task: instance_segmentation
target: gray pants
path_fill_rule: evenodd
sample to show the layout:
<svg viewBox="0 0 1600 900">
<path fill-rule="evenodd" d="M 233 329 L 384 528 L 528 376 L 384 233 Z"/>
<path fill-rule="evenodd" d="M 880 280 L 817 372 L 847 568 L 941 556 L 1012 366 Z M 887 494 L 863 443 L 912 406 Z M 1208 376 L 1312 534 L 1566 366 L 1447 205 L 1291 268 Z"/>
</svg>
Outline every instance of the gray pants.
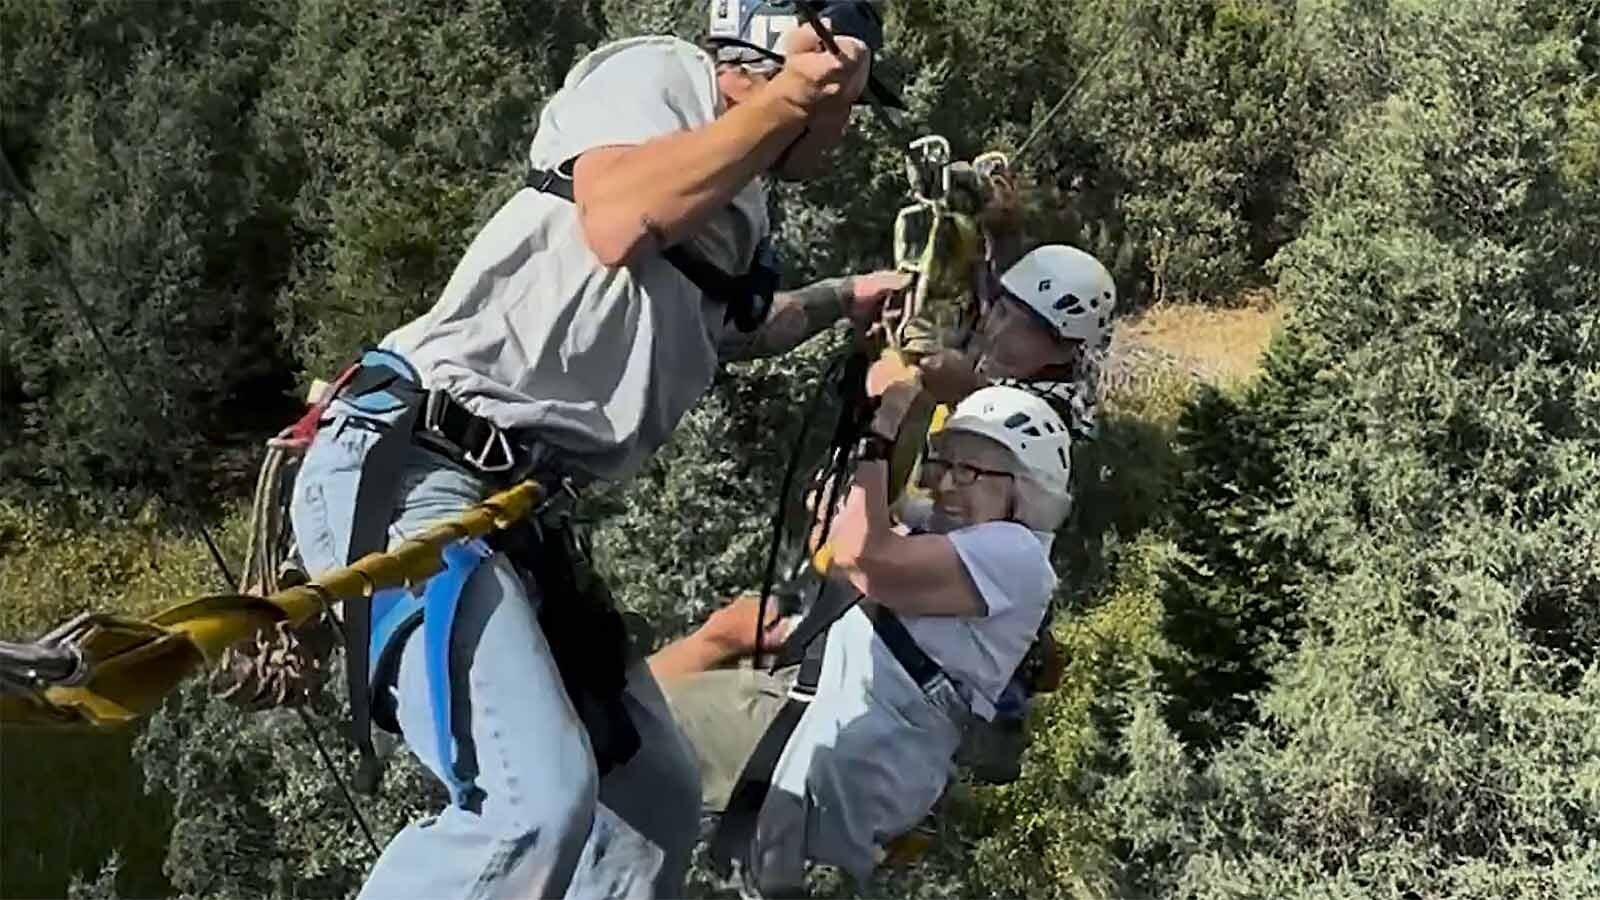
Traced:
<svg viewBox="0 0 1600 900">
<path fill-rule="evenodd" d="M 924 690 L 916 685 L 877 639 L 867 618 L 855 609 L 832 626 L 817 695 L 805 711 L 776 768 L 771 789 L 761 810 L 751 860 L 755 885 L 767 896 L 802 896 L 807 862 L 836 865 L 861 882 L 870 877 L 887 843 L 914 828 L 932 809 L 948 782 L 967 707 L 954 685 L 942 677 Z M 722 810 L 744 764 L 785 701 L 795 670 L 774 675 L 747 669 L 711 671 L 669 681 L 661 687 L 701 766 L 702 801 L 707 810 Z"/>
<path fill-rule="evenodd" d="M 743 667 L 714 670 L 664 681 L 660 686 L 676 721 L 691 746 L 700 772 L 703 810 L 721 813 L 744 765 L 785 702 L 798 668 L 793 666 L 774 675 L 764 670 Z"/>
</svg>

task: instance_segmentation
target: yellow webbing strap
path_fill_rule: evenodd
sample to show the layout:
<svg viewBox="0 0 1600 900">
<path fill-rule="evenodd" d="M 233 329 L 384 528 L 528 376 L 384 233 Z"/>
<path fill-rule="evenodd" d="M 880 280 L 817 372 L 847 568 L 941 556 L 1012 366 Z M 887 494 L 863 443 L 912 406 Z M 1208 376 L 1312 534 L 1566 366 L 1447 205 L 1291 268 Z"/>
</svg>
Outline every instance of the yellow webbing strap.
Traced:
<svg viewBox="0 0 1600 900">
<path fill-rule="evenodd" d="M 190 673 L 216 662 L 224 651 L 285 619 L 299 625 L 321 611 L 325 604 L 421 582 L 443 568 L 441 554 L 447 544 L 496 532 L 532 514 L 545 494 L 541 485 L 529 480 L 500 493 L 384 553 L 374 553 L 304 585 L 279 591 L 266 597 L 226 596 L 205 598 L 176 606 L 144 620 L 107 616 L 91 617 L 73 642 L 89 663 L 90 676 L 82 685 L 49 687 L 31 694 L 0 695 L 0 724 L 84 728 L 104 728 L 122 725 L 154 710 Z"/>
</svg>

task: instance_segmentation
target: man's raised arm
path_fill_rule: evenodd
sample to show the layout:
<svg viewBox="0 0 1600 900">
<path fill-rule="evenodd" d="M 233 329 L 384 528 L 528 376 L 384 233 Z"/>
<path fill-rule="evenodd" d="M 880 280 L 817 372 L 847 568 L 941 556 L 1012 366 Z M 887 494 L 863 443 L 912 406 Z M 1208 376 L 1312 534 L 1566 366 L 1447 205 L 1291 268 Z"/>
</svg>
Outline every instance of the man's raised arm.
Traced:
<svg viewBox="0 0 1600 900">
<path fill-rule="evenodd" d="M 581 154 L 573 166 L 574 193 L 587 243 L 600 261 L 607 266 L 621 265 L 642 249 L 656 251 L 677 242 L 698 227 L 705 217 L 728 203 L 755 178 L 771 169 L 785 149 L 803 133 L 816 109 L 855 99 L 864 83 L 870 57 L 863 43 L 841 38 L 842 60 L 822 47 L 808 26 L 796 36 L 783 69 L 745 101 L 703 127 L 660 137 L 635 146 L 598 147 Z"/>
</svg>

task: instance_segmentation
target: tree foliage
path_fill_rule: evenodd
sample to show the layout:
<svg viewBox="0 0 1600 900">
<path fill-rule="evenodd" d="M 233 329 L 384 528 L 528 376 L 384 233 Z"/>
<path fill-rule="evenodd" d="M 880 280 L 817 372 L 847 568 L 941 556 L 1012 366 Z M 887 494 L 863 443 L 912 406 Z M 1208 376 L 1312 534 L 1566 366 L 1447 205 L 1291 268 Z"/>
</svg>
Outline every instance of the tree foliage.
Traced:
<svg viewBox="0 0 1600 900">
<path fill-rule="evenodd" d="M 1099 444 L 1076 451 L 1080 508 L 1056 555 L 1064 573 L 1058 634 L 1070 652 L 1068 685 L 1042 703 L 1022 780 L 1004 789 L 962 791 L 932 863 L 860 890 L 921 895 L 1587 897 L 1596 887 L 1600 612 L 1600 8 L 1591 0 L 1220 0 L 1168 3 L 899 0 L 889 5 L 889 78 L 904 89 L 915 128 L 948 134 L 961 154 L 1018 147 L 1044 122 L 1025 159 L 1033 236 L 1085 245 L 1112 263 L 1130 307 L 1175 295 L 1219 300 L 1271 282 L 1289 313 L 1259 377 L 1241 390 L 1147 383 L 1113 403 Z M 188 587 L 204 561 L 144 523 L 99 541 L 116 559 L 86 568 L 86 543 L 53 550 L 44 531 L 126 509 L 196 515 L 185 500 L 140 507 L 137 493 L 218 481 L 229 444 L 256 441 L 292 413 L 289 393 L 431 304 L 476 229 L 516 186 L 538 108 L 580 52 L 610 37 L 672 29 L 691 36 L 704 19 L 699 0 L 487 0 L 125 4 L 91 0 L 0 1 L 1 143 L 51 234 L 42 233 L 12 196 L 0 212 L 0 490 L 28 504 L 0 506 L 0 576 L 21 591 L 59 595 L 39 615 L 53 618 L 87 572 L 128 579 L 134 545 L 157 542 Z M 599 551 L 619 597 L 672 635 L 723 595 L 756 585 L 783 461 L 799 442 L 800 410 L 838 343 L 824 338 L 788 358 L 731 367 L 637 480 L 595 497 Z M 369 856 L 295 714 L 243 717 L 191 687 L 157 717 L 139 743 L 148 785 L 174 802 L 166 877 L 185 896 L 338 896 L 354 892 Z M 865 115 L 826 179 L 779 190 L 776 208 L 790 281 L 883 265 L 904 187 L 899 148 Z M 363 802 L 380 836 L 438 798 L 402 753 L 380 800 Z M 56 247 L 136 393 L 128 402 L 81 323 L 48 248 Z M 348 773 L 337 686 L 315 703 L 313 727 Z M 111 897 L 127 871 L 112 866 L 74 891 Z M 64 487 L 108 499 L 60 501 Z"/>
<path fill-rule="evenodd" d="M 62 2 L 4 6 L 8 86 L 5 148 L 29 188 L 45 230 L 40 230 L 7 190 L 4 257 L 0 261 L 0 372 L 7 380 L 0 420 L 11 437 L 0 456 L 6 487 L 52 483 L 151 484 L 166 481 L 159 457 L 191 472 L 211 441 L 222 442 L 254 426 L 289 363 L 273 335 L 273 295 L 288 275 L 285 173 L 241 148 L 255 144 L 248 113 L 264 90 L 285 35 L 284 4 L 163 6 L 135 16 L 124 4 Z M 105 354 L 77 315 L 74 285 L 126 376 L 126 390 L 105 368 Z"/>
<path fill-rule="evenodd" d="M 1596 889 L 1594 770 L 1596 555 L 1600 426 L 1593 397 L 1600 369 L 1595 182 L 1571 179 L 1572 148 L 1594 94 L 1566 21 L 1540 21 L 1527 6 L 1481 3 L 1392 5 L 1374 20 L 1371 4 L 1322 3 L 1305 25 L 1328 34 L 1363 34 L 1358 61 L 1331 56 L 1322 66 L 1354 80 L 1346 88 L 1370 99 L 1348 115 L 1331 145 L 1303 169 L 1309 214 L 1303 232 L 1272 265 L 1292 317 L 1260 380 L 1240 398 L 1204 398 L 1190 409 L 1180 442 L 1189 461 L 1170 529 L 1171 558 L 1150 590 L 1166 602 L 1165 643 L 1144 689 L 1107 698 L 1120 711 L 1104 753 L 1033 788 L 1070 792 L 1073 828 L 1055 830 L 1096 864 L 1058 882 L 1062 896 L 1584 897 Z"/>
</svg>

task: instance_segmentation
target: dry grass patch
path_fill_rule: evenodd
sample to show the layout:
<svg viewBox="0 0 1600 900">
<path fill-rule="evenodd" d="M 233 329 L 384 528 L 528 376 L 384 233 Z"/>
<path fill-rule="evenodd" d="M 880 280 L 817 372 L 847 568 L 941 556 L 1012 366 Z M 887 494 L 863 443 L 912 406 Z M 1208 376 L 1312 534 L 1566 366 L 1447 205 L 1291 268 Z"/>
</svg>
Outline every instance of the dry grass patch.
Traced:
<svg viewBox="0 0 1600 900">
<path fill-rule="evenodd" d="M 1282 314 L 1268 291 L 1248 297 L 1240 306 L 1227 308 L 1179 303 L 1158 304 L 1119 324 L 1118 338 L 1159 351 L 1219 382 L 1234 383 L 1248 378 L 1257 371 L 1261 356 L 1280 322 Z"/>
</svg>

